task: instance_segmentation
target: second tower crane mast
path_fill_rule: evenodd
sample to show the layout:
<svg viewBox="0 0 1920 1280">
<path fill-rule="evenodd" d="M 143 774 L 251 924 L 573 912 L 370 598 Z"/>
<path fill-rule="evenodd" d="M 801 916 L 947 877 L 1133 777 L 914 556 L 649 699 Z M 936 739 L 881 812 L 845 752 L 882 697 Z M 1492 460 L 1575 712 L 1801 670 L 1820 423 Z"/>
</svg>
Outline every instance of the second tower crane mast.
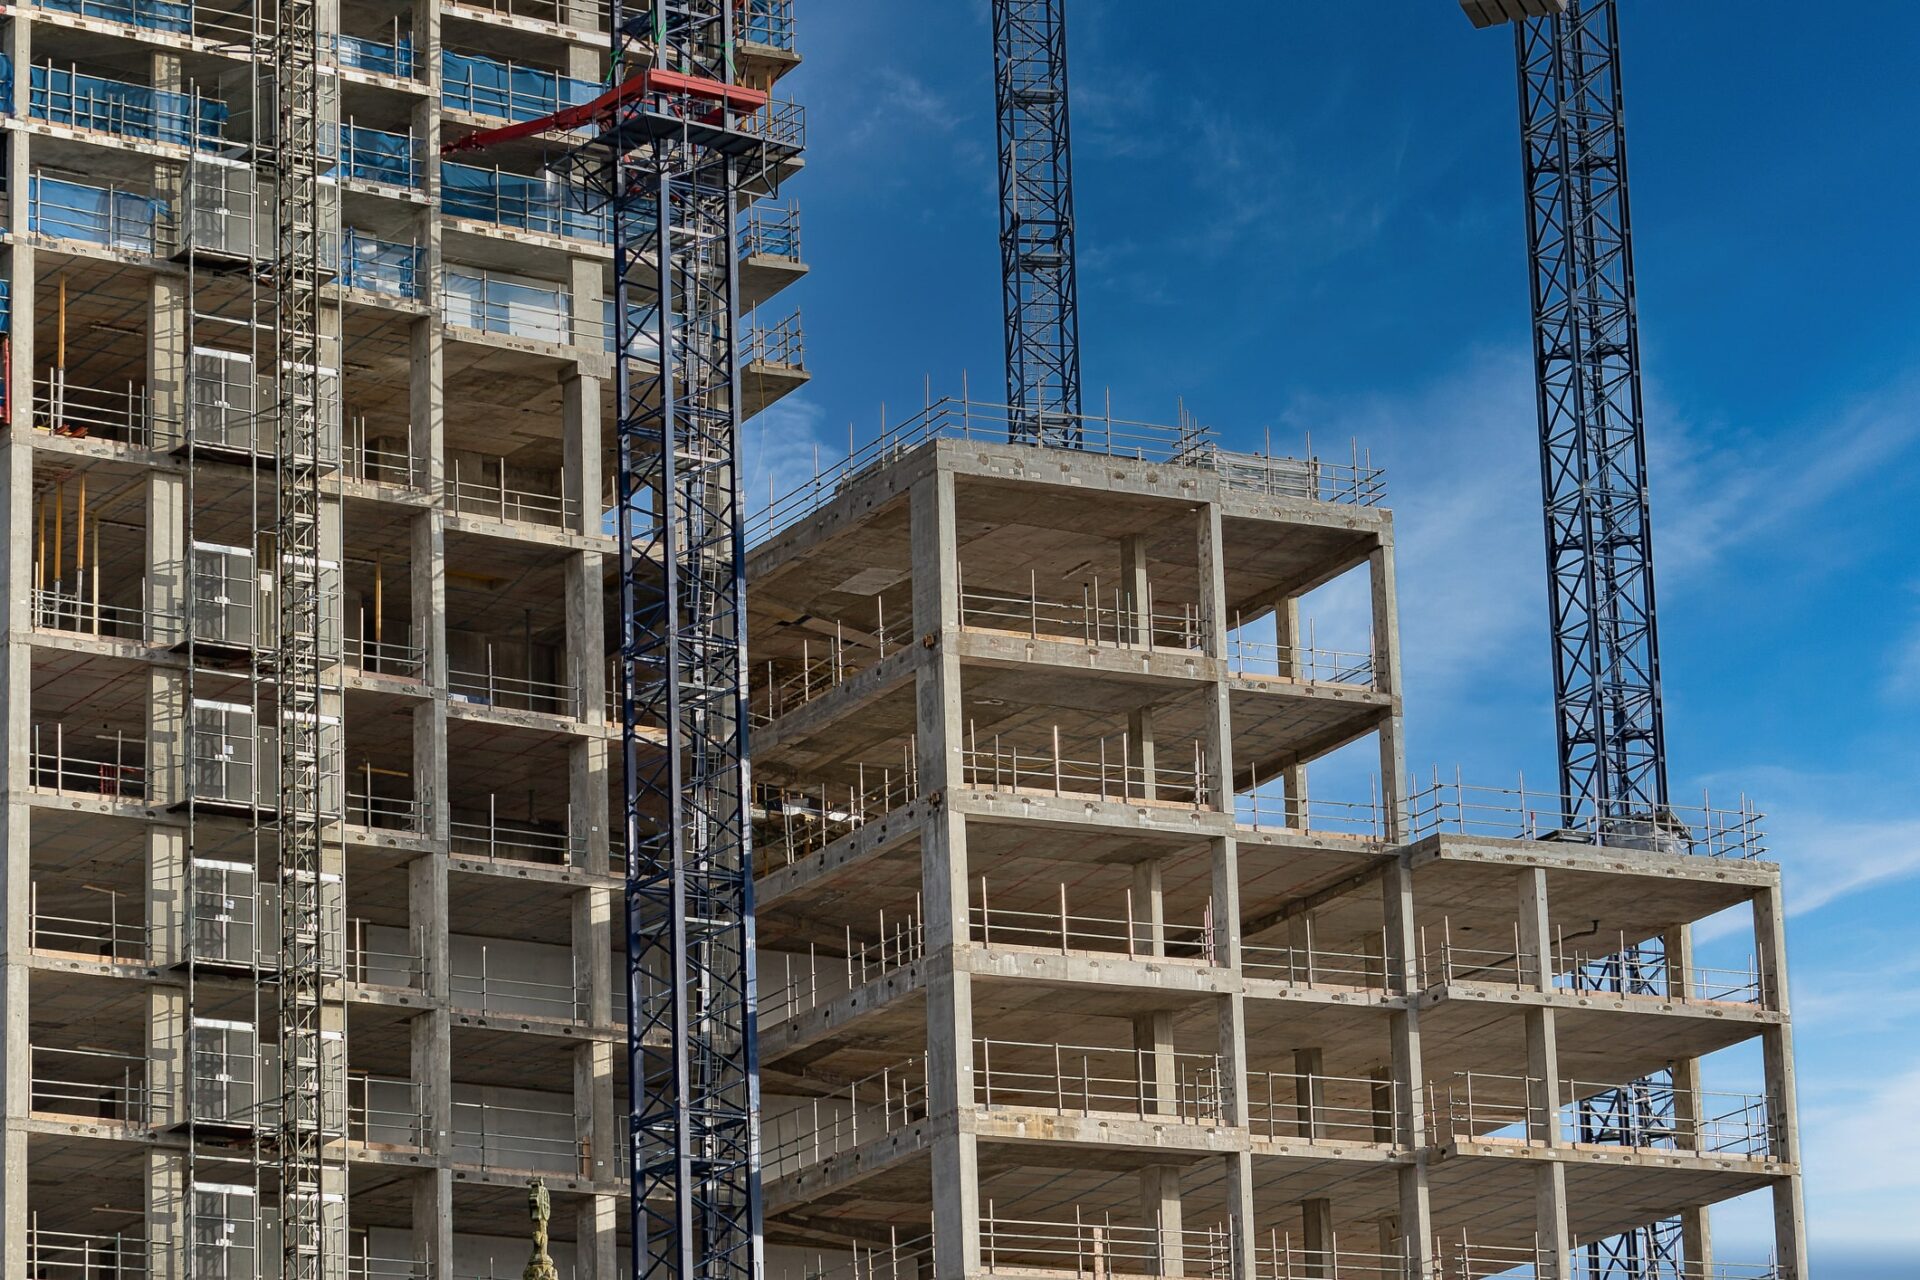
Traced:
<svg viewBox="0 0 1920 1280">
<path fill-rule="evenodd" d="M 1067 82 L 1065 0 L 994 0 L 992 16 L 1000 183 L 1000 242 L 1003 282 L 1008 403 L 1014 439 L 1076 449 L 1080 444 L 1081 383 Z"/>
</svg>

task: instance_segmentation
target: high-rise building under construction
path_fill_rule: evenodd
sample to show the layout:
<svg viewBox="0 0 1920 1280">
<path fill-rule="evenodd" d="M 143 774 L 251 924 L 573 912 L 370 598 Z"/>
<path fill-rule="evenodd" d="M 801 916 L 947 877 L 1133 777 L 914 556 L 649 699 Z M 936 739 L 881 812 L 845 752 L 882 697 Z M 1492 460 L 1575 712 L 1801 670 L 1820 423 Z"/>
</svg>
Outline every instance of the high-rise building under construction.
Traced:
<svg viewBox="0 0 1920 1280">
<path fill-rule="evenodd" d="M 1228 453 L 1203 432 L 1071 415 L 1037 433 L 1005 409 L 947 400 L 777 499 L 747 532 L 764 1203 L 770 1274 L 802 1277 L 1546 1277 L 1601 1280 L 1586 1245 L 1659 1220 L 1683 1221 L 1690 1279 L 1806 1276 L 1779 875 L 1744 804 L 1566 824 L 1558 796 L 1405 779 L 1392 522 L 1368 465 Z M 558 163 L 581 139 L 545 131 L 442 158 L 463 135 L 591 102 L 609 80 L 606 6 L 569 0 L 354 1 L 322 9 L 321 554 L 301 567 L 321 588 L 320 1115 L 324 1280 L 517 1276 L 526 1262 L 526 1182 L 546 1180 L 562 1277 L 628 1274 L 627 1034 L 612 564 L 614 326 L 608 217 Z M 0 893 L 0 1280 L 222 1280 L 283 1275 L 281 777 L 282 510 L 275 261 L 273 8 L 179 0 L 44 0 L 5 15 L 6 195 L 6 885 Z M 803 384 L 800 328 L 779 294 L 804 273 L 794 210 L 757 202 L 738 215 L 742 413 Z M 797 62 L 787 0 L 736 5 L 738 79 L 765 90 Z M 1708 1208 L 1751 1192 L 1772 1196 L 1776 1260 L 1713 1258 Z M 1365 638 L 1323 649 L 1303 617 L 1316 590 L 1346 582 L 1370 602 Z M 1752 933 L 1751 967 L 1696 964 L 1691 926 L 1729 911 Z M 1373 790 L 1309 791 L 1316 761 L 1377 747 Z M 1605 1134 L 1617 1097 L 1658 1076 L 1657 1123 Z M 1762 1082 L 1750 1095 L 1715 1083 L 1712 1054 L 1758 1048 Z"/>
</svg>

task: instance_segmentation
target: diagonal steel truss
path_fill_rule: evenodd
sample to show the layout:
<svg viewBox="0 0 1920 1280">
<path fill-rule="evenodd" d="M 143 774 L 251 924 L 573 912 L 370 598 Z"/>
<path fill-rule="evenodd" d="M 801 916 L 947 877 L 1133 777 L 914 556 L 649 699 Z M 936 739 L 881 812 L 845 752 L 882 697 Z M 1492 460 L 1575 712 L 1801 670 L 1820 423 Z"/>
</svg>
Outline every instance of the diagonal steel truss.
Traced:
<svg viewBox="0 0 1920 1280">
<path fill-rule="evenodd" d="M 284 1280 L 324 1280 L 328 1269 L 323 1154 L 326 1141 L 323 1024 L 328 946 L 321 866 L 326 818 L 323 806 L 322 614 L 321 477 L 322 464 L 321 171 L 318 5 L 316 0 L 279 0 L 272 63 L 275 116 L 272 163 L 277 218 L 272 276 L 277 310 L 275 364 L 277 411 L 275 510 L 277 638 L 274 660 L 279 742 L 278 844 L 281 927 L 278 986 L 281 1109 L 278 1142 Z"/>
<path fill-rule="evenodd" d="M 1075 261 L 1075 229 L 1071 180 L 1064 0 L 995 0 L 993 8 L 1000 187 L 1000 242 L 1002 262 L 1008 404 L 1016 410 L 1010 438 L 1077 449 L 1081 443 L 1078 417 L 1082 404 Z"/>
<path fill-rule="evenodd" d="M 619 683 L 626 849 L 633 1275 L 688 1280 L 757 1280 L 764 1268 L 760 1164 L 744 626 L 744 551 L 738 426 L 743 415 L 735 220 L 744 187 L 766 181 L 799 144 L 773 144 L 732 86 L 738 0 L 655 0 L 630 7 L 614 0 L 611 82 L 638 75 L 651 87 L 619 100 L 570 165 L 610 209 L 615 253 Z"/>
<path fill-rule="evenodd" d="M 1613 0 L 1571 0 L 1562 14 L 1516 22 L 1548 568 L 1561 791 L 1572 798 L 1566 822 L 1604 842 L 1611 833 L 1657 838 L 1668 802 L 1646 470 L 1644 425 L 1616 8 Z M 1665 1222 L 1585 1247 L 1590 1279 L 1672 1277 L 1680 1262 L 1680 1224 Z M 1582 1123 L 1582 1141 L 1638 1143 L 1646 1133 L 1670 1129 L 1670 1090 L 1652 1079 L 1597 1098 Z M 1642 946 L 1582 976 L 1596 990 L 1640 990 L 1659 948 Z"/>
</svg>

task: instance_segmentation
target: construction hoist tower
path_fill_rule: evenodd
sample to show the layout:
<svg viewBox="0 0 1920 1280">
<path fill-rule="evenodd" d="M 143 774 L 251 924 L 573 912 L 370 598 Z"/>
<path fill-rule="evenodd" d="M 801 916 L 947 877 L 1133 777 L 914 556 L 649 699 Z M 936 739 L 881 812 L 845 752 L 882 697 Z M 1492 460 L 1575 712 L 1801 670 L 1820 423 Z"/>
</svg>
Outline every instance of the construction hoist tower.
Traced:
<svg viewBox="0 0 1920 1280">
<path fill-rule="evenodd" d="M 995 0 L 992 14 L 1000 187 L 1000 245 L 1002 266 L 1008 403 L 1012 409 L 1011 438 L 1062 447 L 1080 447 L 1081 375 L 1077 306 L 1064 0 Z"/>
<path fill-rule="evenodd" d="M 276 421 L 274 538 L 277 627 L 273 661 L 278 731 L 278 887 L 279 891 L 278 1026 L 280 1040 L 279 1197 L 284 1280 L 329 1280 L 323 1149 L 327 1142 L 324 1016 L 331 945 L 322 871 L 327 814 L 324 805 L 321 501 L 323 336 L 321 329 L 322 264 L 320 47 L 317 0 L 278 0 L 271 61 L 275 115 L 270 155 L 276 219 L 271 278 L 277 312 L 275 332 Z"/>
<path fill-rule="evenodd" d="M 1475 26 L 1515 23 L 1548 574 L 1560 790 L 1568 798 L 1564 826 L 1601 844 L 1656 850 L 1676 843 L 1668 800 L 1617 12 L 1614 0 L 1462 0 Z M 1583 1247 L 1593 1280 L 1677 1275 L 1689 1234 L 1704 1233 L 1704 1219 L 1668 1221 Z M 1655 1078 L 1604 1095 L 1582 1111 L 1582 1142 L 1636 1144 L 1636 1136 L 1671 1124 L 1672 1081 Z M 1658 994 L 1642 989 L 1661 969 L 1659 942 L 1641 944 L 1580 975 L 1593 989 Z"/>
</svg>

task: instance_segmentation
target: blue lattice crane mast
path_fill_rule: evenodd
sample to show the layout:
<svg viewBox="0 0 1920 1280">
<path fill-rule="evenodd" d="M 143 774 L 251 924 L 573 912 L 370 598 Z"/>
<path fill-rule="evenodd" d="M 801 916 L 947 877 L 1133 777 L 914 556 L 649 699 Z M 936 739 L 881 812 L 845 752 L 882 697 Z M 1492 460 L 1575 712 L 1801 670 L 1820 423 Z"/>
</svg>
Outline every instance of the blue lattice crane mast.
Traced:
<svg viewBox="0 0 1920 1280">
<path fill-rule="evenodd" d="M 1599 843 L 1661 849 L 1677 837 L 1668 797 L 1617 12 L 1614 0 L 1461 0 L 1476 27 L 1514 22 L 1518 69 L 1560 778 L 1565 830 Z M 1672 1125 L 1672 1080 L 1666 1072 L 1596 1097 L 1581 1107 L 1582 1142 L 1633 1144 Z M 1679 1275 L 1684 1231 L 1679 1221 L 1667 1221 L 1584 1246 L 1589 1280 L 1648 1280 Z M 1647 990 L 1662 970 L 1660 945 L 1645 942 L 1581 973 L 1581 982 L 1599 990 Z"/>
<path fill-rule="evenodd" d="M 1069 447 L 1080 447 L 1081 385 L 1067 81 L 1065 0 L 994 0 L 992 15 L 1000 187 L 1000 226 L 1008 397 L 1013 439 Z"/>
<path fill-rule="evenodd" d="M 766 194 L 802 147 L 797 115 L 776 108 L 765 92 L 734 82 L 734 49 L 745 0 L 612 0 L 610 89 L 589 104 L 457 140 L 452 151 L 553 130 L 585 129 L 592 135 L 562 166 L 609 210 L 614 245 L 620 714 L 627 886 L 632 1275 L 663 1280 L 758 1280 L 764 1271 L 755 1014 L 753 897 L 748 800 L 743 515 L 738 425 L 743 415 L 735 218 L 743 193 Z"/>
</svg>

